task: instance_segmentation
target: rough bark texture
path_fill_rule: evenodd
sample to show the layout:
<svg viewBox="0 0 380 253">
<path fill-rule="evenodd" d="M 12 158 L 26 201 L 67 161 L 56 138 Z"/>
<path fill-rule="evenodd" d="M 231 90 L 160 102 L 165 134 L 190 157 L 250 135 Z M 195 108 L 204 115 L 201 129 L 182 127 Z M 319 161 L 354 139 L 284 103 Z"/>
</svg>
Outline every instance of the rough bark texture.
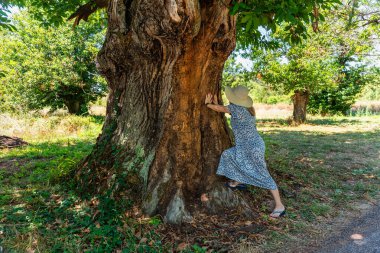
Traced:
<svg viewBox="0 0 380 253">
<path fill-rule="evenodd" d="M 305 90 L 296 90 L 292 98 L 293 100 L 293 107 L 294 105 L 293 114 L 293 120 L 298 124 L 302 123 L 306 121 L 306 112 L 307 104 L 309 100 L 309 91 Z"/>
<path fill-rule="evenodd" d="M 106 117 L 102 133 L 98 138 L 92 154 L 86 158 L 76 176 L 80 183 L 89 191 L 98 193 L 107 190 L 114 192 L 122 192 L 141 206 L 144 213 L 150 215 L 161 214 L 166 222 L 175 223 L 191 220 L 192 208 L 195 199 L 199 199 L 202 193 L 208 193 L 208 199 L 206 206 L 215 211 L 220 207 L 241 205 L 242 200 L 227 189 L 220 187 L 222 179 L 215 174 L 221 152 L 231 145 L 225 118 L 222 114 L 209 110 L 204 104 L 205 95 L 209 92 L 220 94 L 221 86 L 221 75 L 224 63 L 235 46 L 235 17 L 229 16 L 227 5 L 229 1 L 210 0 L 206 1 L 192 0 L 112 0 L 108 8 L 109 25 L 105 43 L 98 56 L 98 68 L 107 79 L 110 89 Z"/>
</svg>

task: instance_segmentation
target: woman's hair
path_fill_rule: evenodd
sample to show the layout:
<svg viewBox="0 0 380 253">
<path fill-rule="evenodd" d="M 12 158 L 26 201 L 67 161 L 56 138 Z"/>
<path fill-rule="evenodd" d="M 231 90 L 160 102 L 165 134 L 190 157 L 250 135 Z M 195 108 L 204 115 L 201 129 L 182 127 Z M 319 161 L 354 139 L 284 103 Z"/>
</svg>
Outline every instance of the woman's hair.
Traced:
<svg viewBox="0 0 380 253">
<path fill-rule="evenodd" d="M 253 106 L 248 108 L 247 108 L 249 112 L 252 116 L 256 116 L 255 110 Z"/>
</svg>

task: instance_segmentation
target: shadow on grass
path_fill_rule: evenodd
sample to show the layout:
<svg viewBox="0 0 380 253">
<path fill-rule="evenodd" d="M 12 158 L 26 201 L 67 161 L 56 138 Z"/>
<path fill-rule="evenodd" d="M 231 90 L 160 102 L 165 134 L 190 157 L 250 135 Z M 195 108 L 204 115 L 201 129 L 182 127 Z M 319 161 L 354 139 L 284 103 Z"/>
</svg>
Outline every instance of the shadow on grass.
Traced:
<svg viewBox="0 0 380 253">
<path fill-rule="evenodd" d="M 340 118 L 334 119 L 330 118 L 327 118 L 323 119 L 311 119 L 307 120 L 308 125 L 309 124 L 318 125 L 339 125 L 346 124 L 344 125 L 351 124 L 349 125 L 354 124 L 363 123 L 366 121 L 355 119 Z"/>
<path fill-rule="evenodd" d="M 328 214 L 331 206 L 338 207 L 343 206 L 352 201 L 362 200 L 364 196 L 374 196 L 380 189 L 380 160 L 379 156 L 380 144 L 378 140 L 380 130 L 364 132 L 323 133 L 294 131 L 288 130 L 275 129 L 262 134 L 267 148 L 266 155 L 268 167 L 279 187 L 288 205 L 296 210 L 294 215 L 301 215 L 306 221 L 311 221 L 322 214 L 323 216 Z"/>
<path fill-rule="evenodd" d="M 128 252 L 133 252 L 140 247 L 139 242 L 141 238 L 136 237 L 131 231 L 132 227 L 123 227 L 125 221 L 122 217 L 123 213 L 131 208 L 131 203 L 126 199 L 116 201 L 106 193 L 102 195 L 94 195 L 92 199 L 82 199 L 74 188 L 71 179 L 67 177 L 78 162 L 90 152 L 93 146 L 93 142 L 76 140 L 74 141 L 58 141 L 53 143 L 45 142 L 11 150 L 1 155 L 0 164 L 0 217 L 1 245 L 7 253 L 11 248 L 17 252 L 36 251 L 43 248 L 51 252 L 80 252 L 95 250 L 99 252 L 111 252 L 116 248 L 126 248 Z M 140 252 L 144 252 L 145 247 L 150 252 L 163 252 L 162 245 L 158 236 L 149 228 L 146 232 L 150 245 L 141 245 Z"/>
<path fill-rule="evenodd" d="M 279 119 L 273 118 L 275 119 L 257 119 L 257 123 L 259 124 L 263 124 L 271 126 L 277 126 L 275 125 L 282 126 L 286 126 L 291 124 L 291 121 L 287 119 Z"/>
<path fill-rule="evenodd" d="M 309 132 L 275 129 L 261 134 L 264 139 L 267 147 L 267 152 L 268 158 L 277 161 L 280 154 L 282 160 L 287 162 L 289 166 L 298 160 L 307 161 L 309 158 L 317 167 L 318 164 L 334 166 L 334 168 L 347 168 L 349 162 L 351 168 L 358 166 L 365 166 L 365 163 L 375 165 L 379 165 L 379 158 L 380 142 L 377 140 L 380 135 L 380 130 L 364 132 L 346 132 L 340 133 L 332 132 L 324 133 L 320 131 L 316 132 L 308 131 Z"/>
<path fill-rule="evenodd" d="M 7 250 L 12 248 L 19 252 L 24 252 L 28 249 L 48 249 L 49 252 L 83 252 L 90 249 L 100 252 L 110 252 L 117 248 L 122 248 L 123 242 L 128 242 L 127 246 L 131 246 L 133 250 L 141 239 L 134 236 L 129 227 L 125 227 L 121 218 L 123 211 L 129 210 L 130 206 L 121 201 L 117 201 L 106 196 L 94 196 L 93 201 L 85 201 L 76 195 L 76 193 L 68 189 L 61 187 L 35 187 L 30 189 L 20 189 L 16 191 L 9 190 L 0 195 L 0 229 L 2 232 L 2 246 Z M 154 238 L 153 232 L 151 237 Z"/>
<path fill-rule="evenodd" d="M 347 118 L 329 118 L 325 117 L 327 118 L 309 119 L 306 120 L 305 124 L 318 125 L 324 126 L 331 125 L 335 126 L 344 125 L 349 125 L 362 124 L 367 123 L 372 121 L 368 120 L 359 119 Z M 287 126 L 292 125 L 292 120 L 290 119 L 282 119 L 274 118 L 272 119 L 257 119 L 257 123 L 260 124 L 270 125 L 270 126 L 274 125 L 283 126 Z M 293 126 L 297 127 L 296 125 Z"/>
<path fill-rule="evenodd" d="M 43 142 L 35 144 L 31 144 L 27 146 L 13 149 L 0 155 L 0 181 L 2 186 L 10 184 L 11 186 L 24 187 L 29 184 L 50 184 L 57 181 L 62 177 L 68 174 L 79 161 L 91 152 L 94 142 L 85 140 L 72 140 L 68 139 L 54 142 Z"/>
</svg>

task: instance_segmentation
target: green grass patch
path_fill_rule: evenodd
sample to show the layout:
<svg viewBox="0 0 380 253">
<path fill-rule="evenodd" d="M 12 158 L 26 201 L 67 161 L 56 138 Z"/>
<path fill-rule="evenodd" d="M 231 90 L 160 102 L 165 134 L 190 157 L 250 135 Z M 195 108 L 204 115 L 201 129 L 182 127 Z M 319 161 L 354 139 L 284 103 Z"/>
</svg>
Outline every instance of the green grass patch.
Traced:
<svg viewBox="0 0 380 253">
<path fill-rule="evenodd" d="M 161 239 L 154 229 L 161 221 L 156 217 L 151 218 L 143 224 L 127 218 L 123 213 L 131 208 L 131 203 L 127 201 L 116 201 L 106 194 L 97 196 L 90 200 L 81 199 L 71 188 L 70 181 L 67 177 L 81 159 L 90 153 L 101 128 L 103 117 L 54 116 L 46 119 L 29 117 L 12 119 L 15 125 L 25 124 L 20 137 L 28 141 L 29 145 L 13 149 L 0 151 L 0 244 L 8 252 L 24 252 L 34 250 L 40 252 L 110 252 L 120 247 L 126 252 L 166 252 L 167 246 L 161 244 Z"/>
<path fill-rule="evenodd" d="M 258 122 L 258 129 L 262 134 L 266 144 L 266 156 L 270 172 L 278 183 L 279 187 L 288 210 L 288 217 L 277 224 L 276 231 L 289 229 L 289 238 L 298 234 L 304 235 L 316 233 L 315 229 L 318 225 L 332 218 L 341 210 L 350 210 L 357 202 L 377 197 L 380 189 L 380 159 L 378 155 L 380 148 L 379 138 L 380 134 L 380 117 L 375 116 L 371 117 L 331 117 L 327 118 L 311 117 L 306 124 L 297 127 L 285 124 L 281 119 L 276 127 L 275 120 L 263 120 Z M 278 249 L 285 243 L 289 243 L 291 239 L 272 240 L 270 235 L 267 235 L 269 242 L 262 244 L 262 250 L 269 250 Z"/>
</svg>

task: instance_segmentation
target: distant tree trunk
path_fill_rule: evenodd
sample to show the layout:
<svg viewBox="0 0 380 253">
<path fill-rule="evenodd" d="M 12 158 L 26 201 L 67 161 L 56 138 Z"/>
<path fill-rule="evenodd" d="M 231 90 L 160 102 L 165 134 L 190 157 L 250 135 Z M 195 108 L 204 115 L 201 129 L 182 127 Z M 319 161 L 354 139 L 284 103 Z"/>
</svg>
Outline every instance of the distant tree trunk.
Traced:
<svg viewBox="0 0 380 253">
<path fill-rule="evenodd" d="M 66 106 L 67 107 L 70 114 L 78 114 L 80 109 L 80 106 L 79 101 L 64 100 L 66 101 L 64 102 Z"/>
<path fill-rule="evenodd" d="M 296 90 L 295 92 L 294 90 L 294 94 L 292 97 L 294 109 L 293 110 L 293 120 L 298 124 L 302 123 L 306 121 L 306 114 L 307 104 L 309 100 L 309 91 L 305 90 Z"/>
<path fill-rule="evenodd" d="M 221 94 L 221 76 L 224 63 L 235 46 L 235 26 L 236 18 L 229 15 L 228 5 L 230 1 L 210 0 L 206 1 L 192 0 L 116 0 L 110 2 L 108 9 L 108 30 L 105 43 L 98 56 L 98 68 L 108 81 L 110 90 L 105 121 L 102 131 L 92 152 L 83 162 L 76 175 L 79 184 L 87 191 L 97 193 L 109 190 L 114 194 L 118 193 L 131 199 L 142 208 L 143 212 L 150 215 L 161 214 L 166 222 L 177 223 L 191 219 L 194 203 L 199 200 L 202 193 L 208 193 L 209 200 L 206 204 L 210 209 L 216 211 L 219 207 L 232 206 L 242 206 L 242 200 L 221 184 L 221 178 L 215 175 L 221 152 L 231 146 L 225 116 L 210 110 L 204 104 L 205 95 L 209 92 Z"/>
<path fill-rule="evenodd" d="M 84 99 L 78 98 L 64 98 L 64 103 L 68 109 L 68 112 L 71 114 L 81 115 L 80 114 L 86 113 L 86 110 L 83 110 L 83 105 L 84 107 L 85 103 Z"/>
</svg>

